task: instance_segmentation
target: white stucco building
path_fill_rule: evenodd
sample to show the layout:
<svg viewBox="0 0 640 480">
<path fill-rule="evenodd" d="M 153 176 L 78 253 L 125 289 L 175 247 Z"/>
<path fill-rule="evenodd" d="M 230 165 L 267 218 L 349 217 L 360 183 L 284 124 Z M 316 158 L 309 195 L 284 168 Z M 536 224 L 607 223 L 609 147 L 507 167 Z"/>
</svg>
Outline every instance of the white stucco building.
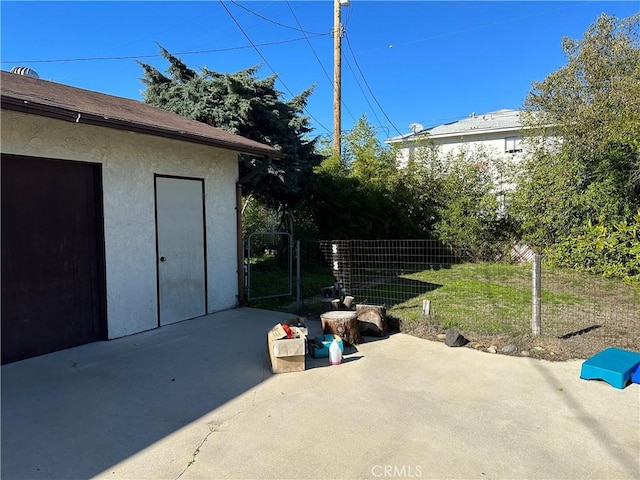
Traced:
<svg viewBox="0 0 640 480">
<path fill-rule="evenodd" d="M 520 116 L 521 111 L 504 109 L 478 115 L 474 113 L 467 118 L 453 122 L 429 128 L 422 128 L 416 124 L 412 133 L 387 139 L 386 143 L 396 148 L 397 158 L 400 165 L 406 165 L 410 157 L 418 152 L 420 148 L 430 144 L 437 147 L 441 155 L 454 154 L 464 149 L 470 151 L 481 148 L 497 157 L 507 160 L 517 162 L 523 157 L 523 144 L 522 140 L 524 129 Z"/>
<path fill-rule="evenodd" d="M 238 153 L 283 158 L 274 148 L 139 102 L 2 71 L 0 89 L 2 105 L 1 128 L 2 180 L 2 362 L 6 363 L 94 341 L 123 336 L 238 306 L 239 282 Z"/>
</svg>

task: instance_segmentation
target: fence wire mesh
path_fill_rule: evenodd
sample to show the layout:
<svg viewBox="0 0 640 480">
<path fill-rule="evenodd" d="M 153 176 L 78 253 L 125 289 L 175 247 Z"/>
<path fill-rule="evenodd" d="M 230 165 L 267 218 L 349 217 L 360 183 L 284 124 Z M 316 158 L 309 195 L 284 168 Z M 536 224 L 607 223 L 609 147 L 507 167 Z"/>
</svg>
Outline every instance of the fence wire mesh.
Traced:
<svg viewBox="0 0 640 480">
<path fill-rule="evenodd" d="M 293 245 L 291 234 L 284 232 L 270 231 L 272 232 L 252 232 L 243 242 L 245 256 L 243 260 L 245 273 L 245 291 L 248 300 L 253 300 L 278 297 L 290 296 L 292 292 L 293 264 L 292 265 Z"/>
<path fill-rule="evenodd" d="M 523 254 L 521 246 L 491 246 L 488 251 L 497 252 L 493 261 L 474 262 L 466 261 L 435 240 L 322 240 L 317 244 L 325 263 L 330 269 L 343 294 L 353 296 L 356 303 L 386 306 L 391 317 L 406 325 L 419 323 L 434 332 L 452 327 L 479 336 L 487 335 L 526 336 L 532 333 L 534 280 L 531 260 L 533 255 Z M 540 273 L 541 278 L 540 315 L 542 337 L 563 341 L 565 346 L 579 342 L 577 356 L 583 356 L 604 346 L 640 349 L 640 289 L 616 279 L 608 279 L 575 270 L 554 268 L 542 257 Z"/>
</svg>

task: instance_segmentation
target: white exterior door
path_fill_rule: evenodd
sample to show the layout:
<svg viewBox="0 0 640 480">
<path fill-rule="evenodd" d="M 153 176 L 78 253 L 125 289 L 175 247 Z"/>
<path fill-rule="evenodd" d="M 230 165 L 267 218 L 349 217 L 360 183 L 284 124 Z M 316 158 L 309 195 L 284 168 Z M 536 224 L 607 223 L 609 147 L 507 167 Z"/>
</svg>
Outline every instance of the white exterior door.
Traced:
<svg viewBox="0 0 640 480">
<path fill-rule="evenodd" d="M 204 315 L 206 311 L 205 237 L 204 224 L 204 180 L 156 176 L 156 216 L 158 291 L 159 307 L 159 326 Z"/>
</svg>

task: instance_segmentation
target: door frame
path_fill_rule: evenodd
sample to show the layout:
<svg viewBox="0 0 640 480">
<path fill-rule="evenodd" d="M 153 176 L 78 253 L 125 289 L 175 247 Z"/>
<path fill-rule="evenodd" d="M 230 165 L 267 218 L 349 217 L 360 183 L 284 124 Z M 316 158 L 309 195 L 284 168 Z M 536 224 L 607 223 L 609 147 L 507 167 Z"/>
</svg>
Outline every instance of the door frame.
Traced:
<svg viewBox="0 0 640 480">
<path fill-rule="evenodd" d="M 205 294 L 204 295 L 204 307 L 205 311 L 204 316 L 208 313 L 209 309 L 208 304 L 208 283 L 207 236 L 206 219 L 205 182 L 205 178 L 160 174 L 155 173 L 154 176 L 154 213 L 155 227 L 156 279 L 157 311 L 157 327 L 163 326 L 161 322 L 160 276 L 160 257 L 159 246 L 158 223 L 157 178 L 175 179 L 197 181 L 201 183 L 203 241 L 203 263 L 204 285 Z"/>
</svg>

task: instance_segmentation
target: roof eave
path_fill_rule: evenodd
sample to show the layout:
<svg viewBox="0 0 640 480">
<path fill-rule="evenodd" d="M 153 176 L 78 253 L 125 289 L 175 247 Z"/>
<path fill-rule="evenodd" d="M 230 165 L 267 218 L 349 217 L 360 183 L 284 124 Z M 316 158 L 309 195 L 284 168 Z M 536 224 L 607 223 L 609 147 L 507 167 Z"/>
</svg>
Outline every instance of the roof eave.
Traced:
<svg viewBox="0 0 640 480">
<path fill-rule="evenodd" d="M 1 99 L 1 108 L 10 110 L 53 118 L 74 123 L 80 123 L 151 135 L 205 145 L 228 149 L 239 153 L 264 156 L 274 159 L 284 159 L 287 155 L 270 147 L 249 147 L 240 143 L 210 138 L 181 131 L 144 124 L 116 118 L 112 118 L 89 113 L 30 101 L 3 95 Z"/>
<path fill-rule="evenodd" d="M 405 137 L 397 137 L 385 140 L 388 143 L 396 143 L 415 142 L 430 139 L 438 139 L 477 135 L 489 133 L 498 133 L 529 130 L 533 127 L 517 126 L 506 127 L 491 129 L 472 129 L 463 131 L 443 133 L 444 134 L 433 134 L 426 131 L 420 132 L 414 135 L 410 135 Z"/>
<path fill-rule="evenodd" d="M 520 126 L 505 127 L 495 128 L 487 128 L 483 129 L 479 128 L 466 130 L 462 131 L 451 132 L 440 134 L 427 134 L 428 138 L 444 138 L 453 137 L 468 136 L 484 134 L 489 133 L 500 133 L 507 132 L 520 131 L 528 129 L 530 127 L 525 127 L 520 125 Z"/>
</svg>

